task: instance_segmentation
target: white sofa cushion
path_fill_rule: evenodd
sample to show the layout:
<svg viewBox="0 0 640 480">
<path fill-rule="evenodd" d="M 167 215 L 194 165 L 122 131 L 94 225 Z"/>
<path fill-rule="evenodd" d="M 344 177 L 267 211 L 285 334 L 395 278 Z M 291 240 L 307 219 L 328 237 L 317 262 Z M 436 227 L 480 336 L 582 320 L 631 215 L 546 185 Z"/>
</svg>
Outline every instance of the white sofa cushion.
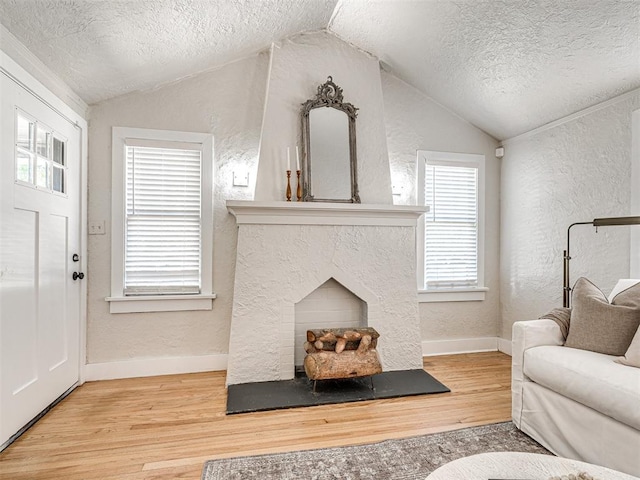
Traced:
<svg viewBox="0 0 640 480">
<path fill-rule="evenodd" d="M 614 362 L 615 357 L 594 352 L 561 346 L 539 346 L 524 351 L 524 374 L 535 382 L 571 399 L 635 428 L 640 430 L 640 369 L 619 364 Z"/>
<path fill-rule="evenodd" d="M 640 368 L 640 329 L 639 327 L 627 351 L 624 356 L 618 358 L 614 361 L 629 366 Z"/>
</svg>

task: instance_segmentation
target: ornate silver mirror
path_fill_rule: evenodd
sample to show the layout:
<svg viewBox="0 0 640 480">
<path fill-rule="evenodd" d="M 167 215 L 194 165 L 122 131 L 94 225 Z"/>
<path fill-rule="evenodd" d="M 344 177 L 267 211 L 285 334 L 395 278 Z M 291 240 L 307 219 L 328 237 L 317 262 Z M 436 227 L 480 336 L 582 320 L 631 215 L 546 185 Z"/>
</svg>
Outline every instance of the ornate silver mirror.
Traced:
<svg viewBox="0 0 640 480">
<path fill-rule="evenodd" d="M 319 86 L 316 97 L 305 102 L 302 109 L 303 162 L 302 171 L 303 201 L 360 203 L 357 180 L 356 136 L 355 124 L 357 108 L 351 104 L 343 102 L 343 90 L 335 84 L 329 75 L 327 82 Z"/>
</svg>

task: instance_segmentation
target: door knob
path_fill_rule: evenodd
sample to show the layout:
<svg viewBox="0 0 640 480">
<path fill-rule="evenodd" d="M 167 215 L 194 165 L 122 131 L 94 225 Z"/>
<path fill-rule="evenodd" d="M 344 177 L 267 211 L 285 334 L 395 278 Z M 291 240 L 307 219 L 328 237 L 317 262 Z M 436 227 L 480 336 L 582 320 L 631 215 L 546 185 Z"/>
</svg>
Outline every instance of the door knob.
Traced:
<svg viewBox="0 0 640 480">
<path fill-rule="evenodd" d="M 82 272 L 73 272 L 73 273 L 72 277 L 74 281 L 78 279 L 82 280 L 84 277 L 84 273 Z"/>
</svg>

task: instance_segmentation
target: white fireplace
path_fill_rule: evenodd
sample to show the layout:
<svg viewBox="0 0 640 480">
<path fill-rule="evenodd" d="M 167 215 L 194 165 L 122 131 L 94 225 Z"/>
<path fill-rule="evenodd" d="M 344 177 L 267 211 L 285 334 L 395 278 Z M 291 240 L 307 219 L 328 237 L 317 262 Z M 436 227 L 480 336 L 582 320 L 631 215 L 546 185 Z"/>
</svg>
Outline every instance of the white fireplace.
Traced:
<svg viewBox="0 0 640 480">
<path fill-rule="evenodd" d="M 362 302 L 362 323 L 376 329 L 380 334 L 378 349 L 384 371 L 403 370 L 422 368 L 421 340 L 417 296 L 415 230 L 418 217 L 426 211 L 427 207 L 362 204 L 278 202 L 227 201 L 227 209 L 235 216 L 239 229 L 227 377 L 227 385 L 243 383 L 292 379 L 295 373 L 296 327 L 296 305 L 328 282 L 336 282 Z M 331 318 L 332 305 L 326 305 L 327 326 L 335 325 L 337 318 Z M 326 297 L 327 302 L 336 301 Z"/>
</svg>

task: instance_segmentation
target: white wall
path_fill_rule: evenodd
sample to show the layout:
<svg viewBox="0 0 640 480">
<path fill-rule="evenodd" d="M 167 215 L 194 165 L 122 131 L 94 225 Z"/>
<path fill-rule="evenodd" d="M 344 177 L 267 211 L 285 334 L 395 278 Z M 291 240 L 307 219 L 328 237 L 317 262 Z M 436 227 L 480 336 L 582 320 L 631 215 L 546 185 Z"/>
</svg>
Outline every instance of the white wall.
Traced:
<svg viewBox="0 0 640 480">
<path fill-rule="evenodd" d="M 590 113 L 560 122 L 553 128 L 546 129 L 505 142 L 505 155 L 502 164 L 501 275 L 502 337 L 510 338 L 513 321 L 537 318 L 553 308 L 562 306 L 562 252 L 565 247 L 567 227 L 572 223 L 592 220 L 599 217 L 614 217 L 640 213 L 630 211 L 632 160 L 632 112 L 640 107 L 640 92 L 635 92 Z M 629 275 L 630 253 L 630 227 L 602 227 L 597 235 L 592 226 L 576 226 L 571 229 L 571 284 L 580 276 L 591 278 L 606 294 L 612 289 L 616 281 Z"/>
<path fill-rule="evenodd" d="M 499 240 L 500 176 L 500 162 L 495 156 L 496 140 L 464 120 L 442 107 L 420 92 L 388 73 L 382 72 L 382 82 L 386 130 L 390 161 L 392 184 L 402 186 L 401 196 L 394 195 L 394 204 L 416 204 L 416 171 L 417 149 L 486 155 L 485 285 L 489 288 L 484 301 L 475 302 L 421 303 L 419 307 L 423 342 L 497 336 L 499 329 L 499 279 L 498 274 Z"/>
<path fill-rule="evenodd" d="M 270 59 L 267 52 L 152 91 L 134 93 L 92 106 L 90 110 L 89 155 L 89 221 L 106 221 L 106 235 L 89 236 L 87 357 L 90 364 L 121 363 L 132 360 L 202 356 L 228 353 L 236 252 L 237 226 L 225 207 L 226 199 L 252 199 L 257 177 L 259 138 L 263 135 L 264 170 L 261 175 L 269 176 L 277 158 L 268 158 L 265 132 L 278 126 L 265 102 Z M 499 161 L 494 157 L 495 140 L 391 75 L 379 70 L 377 61 L 328 34 L 310 34 L 296 37 L 295 42 L 276 45 L 276 61 L 280 88 L 298 92 L 285 100 L 282 128 L 272 143 L 283 149 L 289 144 L 299 143 L 299 104 L 315 95 L 316 89 L 332 73 L 337 84 L 344 88 L 345 99 L 361 109 L 357 121 L 364 129 L 358 131 L 358 152 L 361 185 L 369 185 L 363 203 L 390 203 L 390 176 L 401 182 L 405 192 L 395 203 L 414 204 L 416 150 L 423 149 L 485 154 L 487 161 L 487 237 L 485 242 L 487 299 L 483 302 L 420 304 L 422 341 L 477 337 L 496 337 L 498 330 L 498 255 Z M 111 314 L 104 298 L 110 295 L 111 131 L 112 126 L 123 126 L 213 133 L 214 139 L 215 182 L 214 201 L 214 290 L 218 295 L 212 311 L 135 314 Z M 332 72 L 328 65 L 307 77 L 307 64 L 291 63 L 295 80 L 287 83 L 283 58 L 290 58 L 289 47 L 312 57 L 325 47 L 341 58 Z M 360 70 L 372 73 L 365 90 L 349 76 L 345 58 L 358 63 Z M 239 166 L 249 169 L 251 185 L 247 188 L 231 186 L 232 171 Z M 266 200 L 281 189 L 275 185 L 282 175 L 275 174 L 264 194 Z M 387 142 L 389 148 L 390 170 L 385 166 Z M 270 98 L 283 102 L 283 94 L 275 93 Z M 374 156 L 371 149 L 383 150 Z"/>
<path fill-rule="evenodd" d="M 110 362 L 145 358 L 195 356 L 227 352 L 231 312 L 237 231 L 236 223 L 225 207 L 225 199 L 252 199 L 256 175 L 259 137 L 268 65 L 268 54 L 261 54 L 156 90 L 124 96 L 92 106 L 90 112 L 89 143 L 89 221 L 106 221 L 106 235 L 89 236 L 87 363 Z M 214 290 L 218 296 L 211 311 L 132 314 L 110 314 L 108 303 L 103 299 L 110 295 L 111 131 L 112 126 L 123 126 L 213 133 L 214 141 Z M 251 187 L 232 187 L 232 173 L 239 166 L 250 170 Z"/>
</svg>

